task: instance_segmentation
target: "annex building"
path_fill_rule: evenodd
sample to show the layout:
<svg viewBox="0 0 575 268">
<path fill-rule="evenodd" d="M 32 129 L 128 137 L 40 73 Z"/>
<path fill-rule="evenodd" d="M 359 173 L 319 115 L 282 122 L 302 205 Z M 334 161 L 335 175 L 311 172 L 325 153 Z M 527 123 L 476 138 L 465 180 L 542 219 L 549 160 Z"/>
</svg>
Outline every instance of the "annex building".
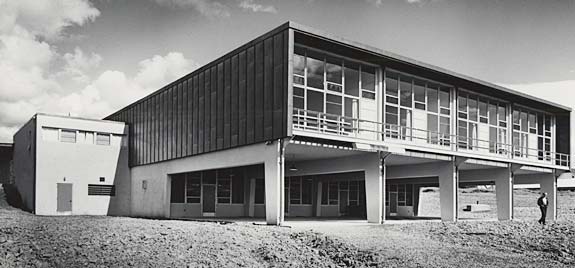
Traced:
<svg viewBox="0 0 575 268">
<path fill-rule="evenodd" d="M 373 223 L 381 223 L 388 216 L 418 216 L 420 187 L 439 187 L 441 220 L 457 221 L 459 208 L 457 189 L 462 184 L 495 184 L 499 220 L 513 220 L 513 186 L 517 184 L 539 184 L 549 195 L 551 220 L 556 217 L 556 178 L 571 167 L 570 108 L 335 36 L 289 21 L 102 120 L 91 120 L 38 114 L 15 135 L 14 161 L 17 185 L 26 204 L 38 214 L 104 214 L 176 218 L 223 217 L 265 217 L 268 224 L 281 224 L 286 217 L 362 217 Z"/>
</svg>

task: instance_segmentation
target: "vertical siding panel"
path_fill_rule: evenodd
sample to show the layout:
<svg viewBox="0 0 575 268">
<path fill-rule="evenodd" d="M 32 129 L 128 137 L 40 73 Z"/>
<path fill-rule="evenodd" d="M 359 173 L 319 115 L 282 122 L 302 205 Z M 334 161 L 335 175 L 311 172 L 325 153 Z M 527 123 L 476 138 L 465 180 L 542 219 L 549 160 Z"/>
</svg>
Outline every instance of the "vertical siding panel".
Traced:
<svg viewBox="0 0 575 268">
<path fill-rule="evenodd" d="M 148 160 L 149 154 L 150 139 L 149 136 L 149 123 L 150 119 L 149 114 L 149 101 L 147 98 L 143 103 L 144 111 L 143 116 L 144 114 L 143 127 L 144 131 L 143 132 L 144 136 L 143 137 L 144 145 L 143 156 L 144 154 L 143 160 L 145 164 L 149 163 L 149 158 Z"/>
<path fill-rule="evenodd" d="M 198 75 L 193 76 L 192 91 L 192 106 L 193 110 L 192 125 L 192 141 L 193 139 L 192 148 L 192 154 L 195 154 L 194 155 L 198 153 L 198 133 L 200 125 L 199 124 L 199 118 L 198 113 L 199 109 L 199 105 L 198 82 Z"/>
<path fill-rule="evenodd" d="M 185 90 L 187 98 L 186 99 L 186 106 L 187 114 L 185 123 L 186 131 L 186 146 L 185 155 L 188 156 L 192 154 L 193 146 L 193 77 L 190 77 L 186 83 L 186 90 Z"/>
<path fill-rule="evenodd" d="M 168 128 L 167 126 L 168 134 L 168 155 L 167 159 L 171 159 L 175 156 L 173 152 L 174 150 L 174 127 L 175 123 L 174 116 L 174 95 L 175 88 L 171 87 L 168 92 L 168 97 L 167 101 L 168 107 Z"/>
<path fill-rule="evenodd" d="M 264 85 L 264 53 L 263 42 L 261 42 L 256 44 L 255 49 L 255 141 L 263 141 L 264 115 L 264 91 L 263 87 Z"/>
<path fill-rule="evenodd" d="M 187 82 L 185 79 L 182 83 L 182 92 L 181 96 L 182 98 L 181 103 L 182 101 L 181 123 L 181 127 L 182 129 L 181 134 L 182 136 L 180 140 L 181 140 L 181 148 L 180 157 L 182 157 L 186 155 L 187 151 L 187 143 L 188 139 L 187 132 L 188 127 L 187 126 L 188 111 L 187 109 L 188 105 L 187 97 L 188 99 L 187 88 Z"/>
<path fill-rule="evenodd" d="M 223 149 L 224 120 L 224 97 L 225 99 L 224 92 L 224 63 L 220 62 L 217 66 L 217 120 L 216 131 L 217 145 L 215 149 Z"/>
<path fill-rule="evenodd" d="M 269 38 L 264 41 L 264 86 L 263 90 L 264 100 L 264 109 L 263 113 L 264 117 L 264 139 L 269 140 L 273 138 L 273 117 L 274 109 L 273 111 L 274 101 L 274 85 L 273 76 L 274 72 L 273 57 L 274 56 L 273 52 L 274 38 Z"/>
<path fill-rule="evenodd" d="M 217 84 L 218 80 L 217 69 L 217 65 L 211 68 L 211 111 L 210 115 L 211 119 L 210 140 L 211 140 L 210 151 L 215 151 L 217 148 L 217 133 L 218 105 L 217 100 L 218 102 L 218 95 Z"/>
<path fill-rule="evenodd" d="M 205 88 L 204 86 L 205 94 L 205 105 L 204 124 L 205 122 L 204 137 L 205 140 L 203 152 L 209 152 L 211 148 L 211 92 L 211 69 L 207 69 L 205 72 Z"/>
<path fill-rule="evenodd" d="M 246 116 L 247 122 L 247 139 L 246 143 L 249 144 L 253 143 L 255 140 L 255 49 L 253 46 L 247 49 L 247 78 L 246 76 L 247 86 L 246 90 L 247 92 L 247 98 L 246 102 L 247 112 Z"/>
<path fill-rule="evenodd" d="M 274 36 L 274 48 L 273 71 L 274 69 L 273 78 L 273 92 L 274 90 L 273 99 L 273 137 L 275 138 L 283 136 L 283 124 L 285 124 L 285 120 L 283 120 L 283 101 L 284 103 L 283 94 L 283 76 L 284 78 L 283 69 L 283 37 L 282 33 L 281 33 Z"/>
<path fill-rule="evenodd" d="M 246 115 L 247 98 L 246 87 L 246 53 L 247 52 L 243 51 L 239 53 L 239 64 L 238 68 L 239 74 L 239 90 L 238 94 L 239 102 L 238 100 L 239 105 L 239 109 L 238 116 L 239 114 L 238 139 L 238 144 L 242 145 L 246 144 L 246 122 L 247 124 Z"/>
<path fill-rule="evenodd" d="M 231 78 L 231 61 L 229 58 L 224 61 L 224 86 L 223 84 L 224 89 L 223 108 L 223 147 L 218 146 L 218 149 L 229 148 L 230 144 L 231 134 Z"/>
<path fill-rule="evenodd" d="M 136 121 L 137 129 L 137 164 L 142 164 L 142 145 L 143 141 L 142 132 L 142 122 L 143 118 L 142 113 L 142 104 L 140 101 L 137 106 L 137 123 Z"/>
<path fill-rule="evenodd" d="M 154 101 L 154 107 L 155 105 L 154 112 L 154 162 L 160 161 L 159 160 L 159 145 L 161 140 L 160 139 L 160 129 L 159 124 L 160 120 L 160 94 L 157 94 L 153 97 Z"/>
<path fill-rule="evenodd" d="M 162 130 L 164 139 L 163 144 L 163 152 L 164 156 L 163 159 L 166 160 L 168 159 L 170 146 L 169 145 L 169 126 L 170 126 L 169 122 L 170 118 L 169 108 L 170 92 L 167 88 L 163 95 L 163 105 L 164 115 L 163 117 L 164 125 Z"/>
<path fill-rule="evenodd" d="M 176 111 L 175 115 L 176 121 L 176 130 L 175 135 L 176 149 L 175 147 L 176 158 L 177 158 L 181 157 L 182 145 L 182 137 L 183 137 L 182 133 L 183 113 L 182 114 L 183 109 L 182 105 L 183 99 L 182 89 L 183 87 L 182 83 L 178 83 L 176 89 L 175 102 L 176 100 L 176 108 L 175 106 Z"/>
<path fill-rule="evenodd" d="M 129 136 L 130 142 L 130 160 L 132 165 L 136 165 L 135 150 L 136 145 L 135 140 L 136 140 L 135 135 L 135 122 L 134 113 L 135 107 L 134 107 L 129 110 L 130 124 L 130 138 Z"/>
<path fill-rule="evenodd" d="M 238 146 L 238 117 L 239 119 L 238 101 L 238 55 L 234 55 L 231 59 L 231 100 L 230 111 L 231 121 L 230 125 L 231 131 L 231 137 L 229 146 L 234 147 Z"/>
<path fill-rule="evenodd" d="M 205 91 L 204 72 L 201 72 L 198 76 L 198 131 L 197 135 L 198 135 L 197 139 L 198 147 L 198 153 L 204 153 L 205 135 L 205 125 L 204 121 L 205 117 Z"/>
</svg>

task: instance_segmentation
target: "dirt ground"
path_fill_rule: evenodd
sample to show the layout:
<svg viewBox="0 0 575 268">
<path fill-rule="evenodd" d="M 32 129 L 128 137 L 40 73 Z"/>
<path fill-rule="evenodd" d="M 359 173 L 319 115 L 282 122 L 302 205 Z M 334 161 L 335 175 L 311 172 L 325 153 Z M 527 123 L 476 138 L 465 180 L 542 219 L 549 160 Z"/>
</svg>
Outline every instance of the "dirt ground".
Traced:
<svg viewBox="0 0 575 268">
<path fill-rule="evenodd" d="M 575 222 L 571 219 L 565 219 L 542 228 L 532 221 L 496 222 L 469 221 L 456 223 L 426 222 L 374 225 L 359 221 L 321 222 L 287 221 L 288 227 L 276 227 L 257 225 L 250 222 L 209 222 L 139 219 L 135 218 L 94 216 L 46 217 L 37 216 L 7 206 L 0 188 L 0 267 L 241 267 L 514 267 L 538 267 L 542 264 L 554 267 L 573 267 L 575 256 Z"/>
</svg>

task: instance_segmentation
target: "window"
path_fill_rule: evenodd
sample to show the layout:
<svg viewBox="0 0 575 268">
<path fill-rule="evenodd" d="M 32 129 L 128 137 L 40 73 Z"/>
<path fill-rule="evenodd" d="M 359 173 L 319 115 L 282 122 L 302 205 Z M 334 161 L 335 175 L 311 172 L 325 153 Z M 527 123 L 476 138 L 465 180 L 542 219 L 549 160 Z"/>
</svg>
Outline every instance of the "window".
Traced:
<svg viewBox="0 0 575 268">
<path fill-rule="evenodd" d="M 412 107 L 412 80 L 409 78 L 405 76 L 401 76 L 400 79 L 400 105 L 406 107 Z"/>
<path fill-rule="evenodd" d="M 113 185 L 92 184 L 91 184 L 88 184 L 88 195 L 91 196 L 115 196 L 115 186 Z"/>
<path fill-rule="evenodd" d="M 244 180 L 243 175 L 239 172 L 235 172 L 233 177 L 232 178 L 232 203 L 236 204 L 240 204 L 244 203 Z"/>
<path fill-rule="evenodd" d="M 324 66 L 323 57 L 318 53 L 308 50 L 307 61 L 307 86 L 319 89 L 324 89 Z"/>
<path fill-rule="evenodd" d="M 217 197 L 218 203 L 230 203 L 231 193 L 231 182 L 230 178 L 218 178 L 217 191 Z"/>
<path fill-rule="evenodd" d="M 329 190 L 329 205 L 338 205 L 339 198 L 338 183 L 336 182 L 331 182 L 328 184 Z"/>
<path fill-rule="evenodd" d="M 438 111 L 438 92 L 437 85 L 429 84 L 428 83 L 427 94 L 427 105 L 428 111 L 437 113 Z"/>
<path fill-rule="evenodd" d="M 287 178 L 289 181 L 289 191 L 290 203 L 293 204 L 301 204 L 301 177 L 290 177 L 292 178 Z"/>
<path fill-rule="evenodd" d="M 305 109 L 304 105 L 305 101 L 305 98 L 304 89 L 299 87 L 294 87 L 293 98 L 293 104 L 294 108 Z"/>
<path fill-rule="evenodd" d="M 61 130 L 60 135 L 60 140 L 61 142 L 76 143 L 76 131 L 70 130 Z"/>
<path fill-rule="evenodd" d="M 345 94 L 346 94 L 358 97 L 359 95 L 359 66 L 355 64 L 346 62 L 345 71 Z"/>
<path fill-rule="evenodd" d="M 307 110 L 319 112 L 323 112 L 324 98 L 324 94 L 321 92 L 316 91 L 312 90 L 308 90 L 307 93 Z"/>
<path fill-rule="evenodd" d="M 171 175 L 171 194 L 170 199 L 171 197 L 171 203 L 185 203 L 185 176 L 182 174 Z"/>
<path fill-rule="evenodd" d="M 361 79 L 362 97 L 364 98 L 371 99 L 375 100 L 375 68 L 363 65 L 361 69 Z"/>
<path fill-rule="evenodd" d="M 326 73 L 327 89 L 331 91 L 340 92 L 342 92 L 342 76 L 343 70 L 342 66 L 342 62 L 343 61 L 328 57 L 327 59 L 326 66 Z"/>
<path fill-rule="evenodd" d="M 110 145 L 110 134 L 98 133 L 96 135 L 96 144 L 99 145 Z"/>
<path fill-rule="evenodd" d="M 99 180 L 101 182 L 105 182 L 105 177 L 100 177 Z"/>
<path fill-rule="evenodd" d="M 187 175 L 186 190 L 186 202 L 189 203 L 200 203 L 201 195 L 201 172 L 193 172 L 195 173 L 190 173 Z"/>
</svg>

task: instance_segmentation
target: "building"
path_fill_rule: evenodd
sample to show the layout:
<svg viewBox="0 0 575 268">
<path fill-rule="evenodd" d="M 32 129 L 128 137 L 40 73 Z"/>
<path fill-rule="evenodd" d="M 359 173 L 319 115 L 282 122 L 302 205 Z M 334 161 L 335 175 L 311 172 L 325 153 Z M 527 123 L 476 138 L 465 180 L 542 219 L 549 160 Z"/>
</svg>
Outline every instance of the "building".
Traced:
<svg viewBox="0 0 575 268">
<path fill-rule="evenodd" d="M 11 182 L 13 178 L 12 177 L 12 162 L 13 148 L 13 144 L 7 143 L 0 143 L 0 184 L 6 184 Z"/>
<path fill-rule="evenodd" d="M 441 220 L 456 221 L 458 217 L 458 184 L 496 184 L 498 218 L 505 221 L 513 218 L 513 185 L 537 183 L 549 194 L 551 219 L 556 217 L 556 178 L 570 169 L 570 108 L 371 47 L 337 37 L 296 23 L 288 22 L 232 51 L 104 119 L 124 123 L 128 126 L 129 170 L 121 180 L 129 199 L 129 216 L 181 218 L 190 217 L 265 217 L 268 224 L 281 224 L 285 217 L 366 217 L 368 222 L 379 223 L 393 215 L 418 216 L 419 188 L 433 186 L 440 187 Z"/>
<path fill-rule="evenodd" d="M 22 127 L 14 136 L 14 162 L 15 184 L 21 197 L 24 208 L 30 210 L 39 215 L 130 215 L 129 203 L 130 199 L 127 135 L 127 127 L 125 123 L 101 120 L 94 120 L 41 114 L 37 114 Z"/>
</svg>

